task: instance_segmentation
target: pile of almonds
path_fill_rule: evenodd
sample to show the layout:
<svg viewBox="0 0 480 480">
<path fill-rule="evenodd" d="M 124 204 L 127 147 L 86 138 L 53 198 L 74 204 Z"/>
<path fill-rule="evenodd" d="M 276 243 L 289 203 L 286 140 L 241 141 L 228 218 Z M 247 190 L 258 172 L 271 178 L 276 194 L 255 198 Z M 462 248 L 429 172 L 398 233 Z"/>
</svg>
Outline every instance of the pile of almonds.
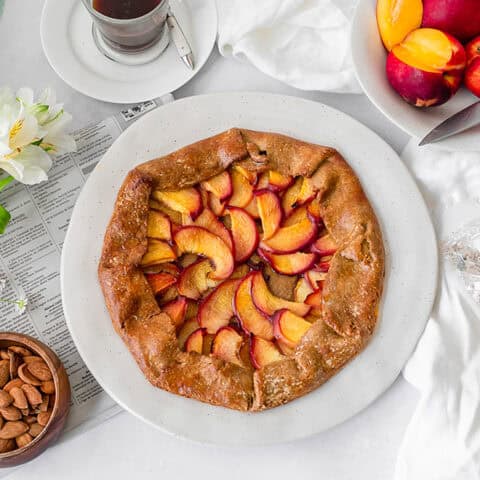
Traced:
<svg viewBox="0 0 480 480">
<path fill-rule="evenodd" d="M 31 442 L 35 437 L 39 435 L 47 424 L 55 401 L 55 387 L 50 369 L 42 358 L 34 354 L 29 350 L 20 346 L 11 346 L 6 349 L 0 349 L 0 453 L 8 452 L 17 448 L 22 448 Z"/>
</svg>

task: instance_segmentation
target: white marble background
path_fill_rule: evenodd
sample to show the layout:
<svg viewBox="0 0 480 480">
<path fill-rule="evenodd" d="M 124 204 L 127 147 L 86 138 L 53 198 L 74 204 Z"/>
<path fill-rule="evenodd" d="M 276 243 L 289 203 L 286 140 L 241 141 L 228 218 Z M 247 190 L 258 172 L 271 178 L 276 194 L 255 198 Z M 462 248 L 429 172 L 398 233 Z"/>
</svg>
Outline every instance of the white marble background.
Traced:
<svg viewBox="0 0 480 480">
<path fill-rule="evenodd" d="M 392 477 L 398 448 L 418 398 L 416 391 L 400 377 L 389 390 L 368 408 L 354 418 L 331 430 L 302 441 L 281 446 L 254 448 L 227 448 L 204 446 L 177 439 L 156 430 L 126 413 L 122 413 L 87 432 L 70 434 L 36 460 L 10 473 L 11 480 L 55 479 L 159 479 L 192 477 L 198 480 L 261 478 L 265 477 L 278 479 L 386 480 Z M 41 48 L 39 25 L 43 0 L 6 0 L 3 16 L 0 20 L 0 83 L 17 88 L 26 84 L 38 90 L 46 86 L 53 86 L 74 117 L 73 128 L 77 128 L 91 121 L 103 118 L 119 110 L 120 106 L 100 102 L 86 97 L 74 91 L 60 80 L 49 66 Z M 174 93 L 176 98 L 222 91 L 264 91 L 298 96 L 322 102 L 348 113 L 378 133 L 399 152 L 409 138 L 392 124 L 362 95 L 341 95 L 299 91 L 281 84 L 246 65 L 223 59 L 215 49 L 203 70 L 191 82 Z"/>
</svg>

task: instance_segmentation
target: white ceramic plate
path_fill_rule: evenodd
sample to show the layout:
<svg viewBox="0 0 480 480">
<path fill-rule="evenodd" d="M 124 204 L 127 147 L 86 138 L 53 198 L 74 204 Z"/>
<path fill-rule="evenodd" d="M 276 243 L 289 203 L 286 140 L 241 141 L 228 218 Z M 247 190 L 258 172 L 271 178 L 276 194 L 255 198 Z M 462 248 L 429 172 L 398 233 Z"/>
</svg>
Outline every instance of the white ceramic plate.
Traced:
<svg viewBox="0 0 480 480">
<path fill-rule="evenodd" d="M 91 30 L 92 20 L 80 0 L 46 0 L 42 15 L 40 30 L 43 48 L 51 66 L 62 79 L 73 88 L 86 95 L 100 100 L 115 103 L 136 103 L 162 96 L 179 88 L 196 75 L 208 58 L 215 43 L 217 31 L 217 14 L 214 0 L 170 0 L 171 6 L 192 48 L 195 60 L 195 69 L 191 70 L 185 67 L 172 41 L 158 58 L 148 64 L 133 66 L 119 64 L 107 58 L 99 52 L 93 41 Z"/>
<path fill-rule="evenodd" d="M 380 38 L 377 27 L 375 10 L 376 6 L 376 0 L 359 0 L 354 17 L 351 32 L 351 47 L 354 66 L 357 77 L 364 91 L 377 108 L 394 123 L 410 135 L 420 140 L 436 126 L 450 116 L 478 100 L 464 87 L 451 99 L 443 105 L 424 109 L 418 109 L 406 103 L 392 88 L 387 80 L 385 72 L 385 64 L 387 55 Z M 479 150 L 480 125 L 456 135 L 430 145 L 443 149 L 462 151 Z"/>
<path fill-rule="evenodd" d="M 414 182 L 394 151 L 374 133 L 350 117 L 325 105 L 296 98 L 256 93 L 199 96 L 180 100 L 164 106 L 140 119 L 121 135 L 92 173 L 77 202 L 63 248 L 61 274 L 62 294 L 66 317 L 73 338 L 84 360 L 100 384 L 123 407 L 148 423 L 179 436 L 199 441 L 227 445 L 252 445 L 289 441 L 317 433 L 350 418 L 379 396 L 395 379 L 411 353 L 424 327 L 434 298 L 437 270 L 437 250 L 434 232 L 423 200 Z M 387 253 L 385 290 L 378 329 L 368 348 L 336 376 L 314 392 L 289 404 L 262 413 L 246 414 L 204 404 L 156 389 L 147 382 L 112 326 L 97 279 L 97 265 L 106 228 L 118 190 L 127 172 L 138 164 L 234 126 L 279 132 L 312 142 L 334 146 L 345 156 L 360 178 L 381 222 Z"/>
</svg>

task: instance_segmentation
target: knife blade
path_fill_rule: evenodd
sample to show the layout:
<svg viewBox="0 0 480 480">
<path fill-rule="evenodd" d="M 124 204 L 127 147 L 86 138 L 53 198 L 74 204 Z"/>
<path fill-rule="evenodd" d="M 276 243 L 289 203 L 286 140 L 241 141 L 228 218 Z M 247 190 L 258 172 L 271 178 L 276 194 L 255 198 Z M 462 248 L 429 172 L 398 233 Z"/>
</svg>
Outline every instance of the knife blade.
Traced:
<svg viewBox="0 0 480 480">
<path fill-rule="evenodd" d="M 480 101 L 467 107 L 453 115 L 438 125 L 432 130 L 420 141 L 419 146 L 421 146 L 439 141 L 446 138 L 480 124 Z"/>
<path fill-rule="evenodd" d="M 176 18 L 170 9 L 167 16 L 167 23 L 173 41 L 182 60 L 189 69 L 194 70 L 194 59 L 192 50 L 190 45 L 187 39 Z"/>
</svg>

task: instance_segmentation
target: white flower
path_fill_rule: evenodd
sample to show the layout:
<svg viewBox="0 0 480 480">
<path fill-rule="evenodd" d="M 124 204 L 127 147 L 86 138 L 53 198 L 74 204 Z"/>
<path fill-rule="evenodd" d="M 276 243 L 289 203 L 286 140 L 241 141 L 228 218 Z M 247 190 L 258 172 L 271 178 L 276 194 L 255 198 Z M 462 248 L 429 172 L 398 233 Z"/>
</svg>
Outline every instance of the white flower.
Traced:
<svg viewBox="0 0 480 480">
<path fill-rule="evenodd" d="M 26 311 L 26 307 L 28 303 L 28 299 L 26 298 L 20 298 L 14 302 L 15 304 L 15 311 L 20 314 L 22 314 Z"/>
</svg>

